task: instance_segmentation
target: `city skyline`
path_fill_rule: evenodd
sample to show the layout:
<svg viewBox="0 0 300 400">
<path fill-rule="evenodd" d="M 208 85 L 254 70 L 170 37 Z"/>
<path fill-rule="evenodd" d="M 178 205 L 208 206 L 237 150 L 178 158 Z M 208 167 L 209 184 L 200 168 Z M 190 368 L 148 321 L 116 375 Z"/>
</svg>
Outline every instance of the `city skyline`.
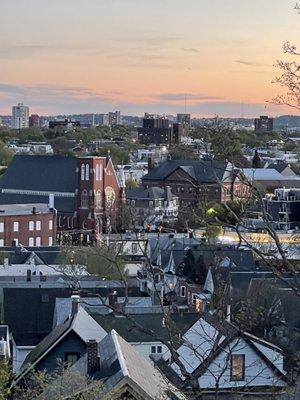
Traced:
<svg viewBox="0 0 300 400">
<path fill-rule="evenodd" d="M 29 106 L 32 112 L 44 115 L 82 113 L 105 113 L 113 109 L 120 109 L 123 114 L 143 115 L 144 112 L 173 114 L 185 111 L 185 97 L 187 111 L 195 116 L 253 117 L 260 114 L 276 115 L 283 114 L 298 114 L 295 110 L 266 103 L 282 90 L 271 82 L 279 72 L 273 65 L 278 58 L 285 59 L 282 49 L 283 42 L 288 41 L 296 45 L 299 34 L 299 17 L 293 8 L 294 1 L 272 0 L 272 6 L 261 0 L 249 2 L 212 0 L 151 0 L 113 0 L 109 2 L 102 0 L 76 0 L 71 7 L 68 0 L 56 0 L 40 2 L 32 0 L 18 2 L 19 11 L 15 14 L 15 5 L 7 0 L 3 0 L 2 12 L 5 17 L 0 27 L 0 61 L 1 69 L 0 92 L 0 114 L 10 114 L 11 106 L 20 102 Z"/>
</svg>

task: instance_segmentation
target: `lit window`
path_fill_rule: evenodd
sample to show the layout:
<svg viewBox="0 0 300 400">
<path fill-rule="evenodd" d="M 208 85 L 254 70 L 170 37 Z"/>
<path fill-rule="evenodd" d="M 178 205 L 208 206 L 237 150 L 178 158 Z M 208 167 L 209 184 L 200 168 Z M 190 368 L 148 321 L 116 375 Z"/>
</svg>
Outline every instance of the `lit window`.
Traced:
<svg viewBox="0 0 300 400">
<path fill-rule="evenodd" d="M 81 166 L 81 180 L 83 181 L 85 178 L 85 166 L 83 163 Z"/>
<path fill-rule="evenodd" d="M 85 180 L 87 180 L 88 182 L 89 178 L 89 166 L 90 165 L 86 164 L 85 169 Z"/>
<path fill-rule="evenodd" d="M 243 381 L 245 378 L 245 355 L 236 354 L 232 354 L 234 355 L 231 355 L 231 380 L 234 381 Z"/>
<path fill-rule="evenodd" d="M 32 247 L 34 246 L 34 239 L 35 238 L 31 237 L 29 239 L 29 246 Z"/>
<path fill-rule="evenodd" d="M 33 231 L 34 229 L 34 221 L 29 221 L 29 231 Z"/>
<path fill-rule="evenodd" d="M 13 225 L 13 230 L 14 232 L 18 232 L 19 230 L 19 222 L 14 222 Z"/>
<path fill-rule="evenodd" d="M 4 232 L 4 222 L 0 222 L 0 232 Z"/>
<path fill-rule="evenodd" d="M 36 221 L 36 230 L 39 231 L 41 230 L 41 221 Z"/>
<path fill-rule="evenodd" d="M 53 228 L 53 221 L 51 220 L 49 220 L 49 230 L 52 230 Z"/>
<path fill-rule="evenodd" d="M 49 246 L 52 246 L 53 244 L 53 238 L 51 237 L 50 236 L 48 242 Z"/>
<path fill-rule="evenodd" d="M 186 287 L 185 286 L 181 286 L 180 289 L 180 296 L 182 297 L 186 297 Z"/>
<path fill-rule="evenodd" d="M 41 246 L 41 237 L 36 237 L 36 246 L 39 246 L 37 247 Z"/>
</svg>

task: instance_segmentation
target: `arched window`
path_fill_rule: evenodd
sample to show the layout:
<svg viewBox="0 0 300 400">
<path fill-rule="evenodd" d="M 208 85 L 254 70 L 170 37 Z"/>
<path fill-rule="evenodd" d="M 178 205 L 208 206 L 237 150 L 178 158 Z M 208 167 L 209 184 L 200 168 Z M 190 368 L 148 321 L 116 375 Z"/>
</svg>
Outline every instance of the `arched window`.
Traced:
<svg viewBox="0 0 300 400">
<path fill-rule="evenodd" d="M 97 190 L 95 197 L 95 202 L 96 208 L 101 208 L 102 206 L 102 195 L 100 190 Z"/>
<path fill-rule="evenodd" d="M 100 177 L 99 171 L 100 173 L 99 168 L 99 164 L 97 164 L 96 167 L 96 181 L 98 181 Z"/>
<path fill-rule="evenodd" d="M 81 207 L 84 208 L 88 208 L 88 192 L 85 190 L 83 190 L 81 194 Z"/>
<path fill-rule="evenodd" d="M 83 163 L 81 166 L 81 180 L 83 181 L 85 178 L 85 166 Z"/>
<path fill-rule="evenodd" d="M 90 165 L 86 164 L 85 169 L 85 180 L 87 180 L 88 182 L 89 178 L 89 166 Z"/>
<path fill-rule="evenodd" d="M 101 163 L 99 166 L 99 180 L 102 180 L 103 176 L 103 166 Z"/>
</svg>

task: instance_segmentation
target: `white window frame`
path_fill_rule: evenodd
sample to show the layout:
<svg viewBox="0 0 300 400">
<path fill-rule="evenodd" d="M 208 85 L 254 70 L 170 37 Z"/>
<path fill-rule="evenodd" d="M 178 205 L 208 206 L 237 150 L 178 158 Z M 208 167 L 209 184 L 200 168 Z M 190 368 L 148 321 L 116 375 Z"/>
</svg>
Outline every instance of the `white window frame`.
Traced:
<svg viewBox="0 0 300 400">
<path fill-rule="evenodd" d="M 0 247 L 4 247 L 4 239 L 0 239 Z"/>
<path fill-rule="evenodd" d="M 48 244 L 49 246 L 53 246 L 53 237 L 51 236 L 49 236 L 48 240 Z"/>
<path fill-rule="evenodd" d="M 41 229 L 41 221 L 39 220 L 37 221 L 36 222 L 36 231 L 40 231 Z"/>
<path fill-rule="evenodd" d="M 81 181 L 84 181 L 85 179 L 85 166 L 83 163 L 81 166 Z"/>
<path fill-rule="evenodd" d="M 18 221 L 14 221 L 13 224 L 13 231 L 15 232 L 19 232 L 19 222 Z"/>
<path fill-rule="evenodd" d="M 49 224 L 48 227 L 49 225 L 49 230 L 53 230 L 53 220 L 49 220 Z"/>
<path fill-rule="evenodd" d="M 34 231 L 34 221 L 29 221 L 28 227 L 29 225 L 29 231 Z"/>
<path fill-rule="evenodd" d="M 0 232 L 3 233 L 4 231 L 4 222 L 0 222 Z"/>
<path fill-rule="evenodd" d="M 29 237 L 29 241 L 28 244 L 29 242 L 29 247 L 34 247 L 34 237 Z"/>
<path fill-rule="evenodd" d="M 41 237 L 36 237 L 36 246 L 39 247 L 41 246 Z"/>
<path fill-rule="evenodd" d="M 87 165 L 86 163 L 85 168 L 85 180 L 88 181 L 89 181 L 90 168 L 88 163 Z"/>
</svg>

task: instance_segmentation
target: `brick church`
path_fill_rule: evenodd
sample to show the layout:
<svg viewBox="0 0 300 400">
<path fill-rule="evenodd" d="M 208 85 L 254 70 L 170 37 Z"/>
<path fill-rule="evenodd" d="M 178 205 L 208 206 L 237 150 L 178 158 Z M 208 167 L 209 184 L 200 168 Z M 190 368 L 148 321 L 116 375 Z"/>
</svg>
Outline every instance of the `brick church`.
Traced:
<svg viewBox="0 0 300 400">
<path fill-rule="evenodd" d="M 16 155 L 0 181 L 0 204 L 23 204 L 44 203 L 57 210 L 57 229 L 59 234 L 80 235 L 88 239 L 95 238 L 102 232 L 114 230 L 118 223 L 117 219 L 124 192 L 124 183 L 117 174 L 110 157 L 90 157 L 78 158 L 58 156 L 38 156 Z"/>
</svg>

